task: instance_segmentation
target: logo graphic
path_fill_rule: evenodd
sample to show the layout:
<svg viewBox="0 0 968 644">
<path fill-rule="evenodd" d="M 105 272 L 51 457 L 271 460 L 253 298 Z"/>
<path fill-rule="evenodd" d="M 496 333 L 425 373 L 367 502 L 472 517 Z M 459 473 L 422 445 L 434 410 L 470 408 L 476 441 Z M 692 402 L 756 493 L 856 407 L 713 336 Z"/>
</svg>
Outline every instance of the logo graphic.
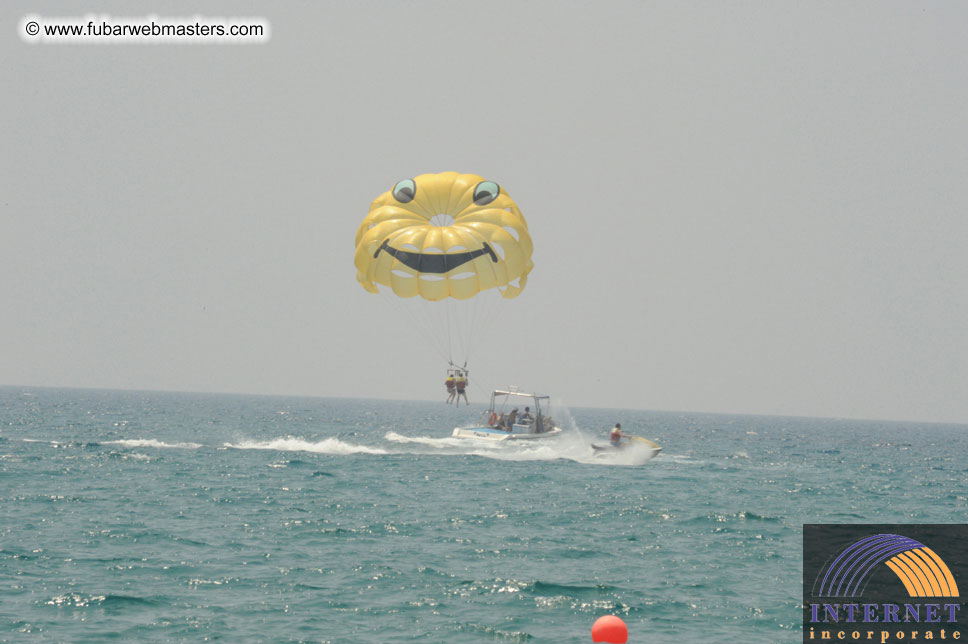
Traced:
<svg viewBox="0 0 968 644">
<path fill-rule="evenodd" d="M 958 581 L 968 579 L 968 525 L 930 524 L 889 525 L 805 524 L 803 528 L 803 642 L 878 643 L 960 639 L 963 631 L 968 637 L 968 611 L 964 611 Z"/>
<path fill-rule="evenodd" d="M 816 597 L 856 597 L 862 594 L 865 583 L 878 565 L 884 564 L 894 572 L 903 584 L 910 597 L 959 597 L 958 588 L 949 568 L 935 552 L 916 540 L 896 534 L 878 534 L 860 540 L 842 550 L 825 570 Z"/>
</svg>

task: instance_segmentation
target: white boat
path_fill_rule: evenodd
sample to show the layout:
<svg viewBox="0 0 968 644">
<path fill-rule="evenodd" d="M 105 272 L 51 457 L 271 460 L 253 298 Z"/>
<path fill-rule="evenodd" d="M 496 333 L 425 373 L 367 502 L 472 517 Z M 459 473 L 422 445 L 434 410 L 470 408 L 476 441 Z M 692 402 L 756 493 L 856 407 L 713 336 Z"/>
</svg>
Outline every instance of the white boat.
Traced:
<svg viewBox="0 0 968 644">
<path fill-rule="evenodd" d="M 454 428 L 452 437 L 495 441 L 543 439 L 558 435 L 562 431 L 542 409 L 543 403 L 546 411 L 550 404 L 550 396 L 521 392 L 512 387 L 506 390 L 496 390 L 492 393 L 489 407 L 483 412 L 478 422 L 469 426 Z M 515 421 L 508 424 L 507 419 L 510 411 L 526 405 L 533 406 L 532 418 L 526 422 Z"/>
</svg>

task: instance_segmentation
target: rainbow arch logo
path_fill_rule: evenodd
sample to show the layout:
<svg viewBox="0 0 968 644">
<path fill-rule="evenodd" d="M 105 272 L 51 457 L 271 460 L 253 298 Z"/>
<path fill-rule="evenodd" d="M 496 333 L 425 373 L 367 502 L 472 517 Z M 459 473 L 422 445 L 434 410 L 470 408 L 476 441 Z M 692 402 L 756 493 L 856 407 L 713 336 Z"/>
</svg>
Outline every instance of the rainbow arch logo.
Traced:
<svg viewBox="0 0 968 644">
<path fill-rule="evenodd" d="M 818 597 L 856 597 L 861 595 L 870 576 L 885 564 L 902 582 L 910 597 L 960 597 L 957 585 L 947 565 L 933 550 L 916 540 L 896 534 L 877 534 L 859 540 L 841 550 L 821 572 L 818 578 L 820 582 Z"/>
</svg>

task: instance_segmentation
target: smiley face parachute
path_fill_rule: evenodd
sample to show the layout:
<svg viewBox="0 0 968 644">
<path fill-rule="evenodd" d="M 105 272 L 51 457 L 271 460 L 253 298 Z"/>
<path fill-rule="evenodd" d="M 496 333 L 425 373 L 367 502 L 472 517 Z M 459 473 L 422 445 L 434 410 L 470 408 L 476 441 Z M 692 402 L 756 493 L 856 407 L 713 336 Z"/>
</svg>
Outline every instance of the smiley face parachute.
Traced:
<svg viewBox="0 0 968 644">
<path fill-rule="evenodd" d="M 436 302 L 449 297 L 464 301 L 488 289 L 497 288 L 506 299 L 516 297 L 524 287 L 533 265 L 531 259 L 533 247 L 525 219 L 515 203 L 498 184 L 476 175 L 445 172 L 402 180 L 375 200 L 357 232 L 355 261 L 358 281 L 370 292 L 379 292 L 375 284 L 387 286 L 399 297 L 419 297 Z"/>
<path fill-rule="evenodd" d="M 392 188 L 375 199 L 356 234 L 355 264 L 359 283 L 369 292 L 382 293 L 393 301 L 412 297 L 422 305 L 410 307 L 409 316 L 425 319 L 418 325 L 432 327 L 432 334 L 451 364 L 467 358 L 475 332 L 494 309 L 495 293 L 505 300 L 515 298 L 523 291 L 533 264 L 531 259 L 533 246 L 525 218 L 513 200 L 501 186 L 478 175 L 445 172 L 437 174 L 424 174 L 397 182 Z M 454 340 L 460 340 L 462 356 L 454 352 Z"/>
</svg>

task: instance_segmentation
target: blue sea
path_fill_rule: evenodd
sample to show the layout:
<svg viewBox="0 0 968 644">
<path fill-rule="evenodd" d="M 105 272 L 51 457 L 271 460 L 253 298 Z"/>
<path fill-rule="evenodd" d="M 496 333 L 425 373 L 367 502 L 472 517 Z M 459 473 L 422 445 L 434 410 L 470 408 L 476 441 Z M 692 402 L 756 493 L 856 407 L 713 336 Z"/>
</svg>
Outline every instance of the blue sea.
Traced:
<svg viewBox="0 0 968 644">
<path fill-rule="evenodd" d="M 330 642 L 334 643 L 591 642 L 591 625 L 603 614 L 619 615 L 628 625 L 630 643 L 791 643 L 801 641 L 801 539 L 803 523 L 964 523 L 968 497 L 968 426 L 571 408 L 552 411 L 565 432 L 550 442 L 492 446 L 448 437 L 454 426 L 475 420 L 483 405 L 465 409 L 434 402 L 272 397 L 0 387 L 0 642 Z M 629 464 L 592 456 L 589 442 L 603 441 L 617 420 L 629 432 L 654 440 L 665 448 L 657 457 Z"/>
</svg>

